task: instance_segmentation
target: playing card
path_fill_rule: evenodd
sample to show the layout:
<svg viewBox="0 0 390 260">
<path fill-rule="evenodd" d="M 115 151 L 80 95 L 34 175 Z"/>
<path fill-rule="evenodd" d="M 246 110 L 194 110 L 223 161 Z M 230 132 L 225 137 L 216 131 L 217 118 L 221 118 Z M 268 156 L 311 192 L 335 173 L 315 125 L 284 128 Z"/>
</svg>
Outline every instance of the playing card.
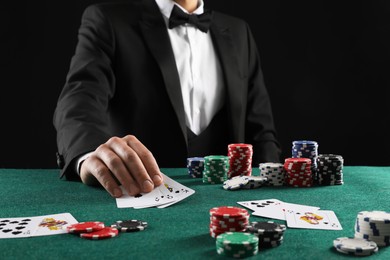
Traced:
<svg viewBox="0 0 390 260">
<path fill-rule="evenodd" d="M 292 203 L 283 202 L 277 199 L 267 199 L 263 200 L 243 201 L 237 203 L 241 205 L 254 211 L 251 215 L 281 220 L 285 220 L 285 210 L 291 209 L 293 208 L 297 210 L 307 211 L 311 211 L 318 210 L 319 207 L 310 206 Z"/>
<path fill-rule="evenodd" d="M 306 211 L 302 211 L 291 209 L 285 211 L 285 214 L 288 227 L 293 228 L 319 229 L 332 230 L 342 230 L 342 227 L 334 211 L 328 210 Z"/>
<path fill-rule="evenodd" d="M 136 209 L 140 209 L 150 207 L 155 207 L 163 208 L 174 204 L 186 198 L 194 193 L 195 191 L 175 181 L 164 174 L 163 175 L 163 184 L 157 187 L 155 187 L 153 191 L 149 193 L 143 193 L 133 196 L 128 195 L 122 186 L 121 187 L 124 195 L 121 197 L 116 199 L 117 207 L 120 208 L 125 208 L 132 207 Z"/>
<path fill-rule="evenodd" d="M 163 184 L 165 188 L 165 193 L 167 190 L 169 195 L 170 193 L 172 197 L 173 195 L 175 199 L 173 202 L 158 206 L 158 208 L 164 208 L 172 205 L 190 196 L 195 193 L 195 191 L 175 181 L 169 177 L 164 174 L 163 175 L 164 182 Z"/>
<path fill-rule="evenodd" d="M 141 193 L 134 196 L 130 196 L 125 190 L 122 185 L 121 187 L 123 194 L 123 196 L 119 198 L 116 198 L 117 207 L 120 208 L 127 208 L 129 207 L 140 208 L 152 207 L 163 204 L 162 200 L 164 196 L 161 191 L 161 187 L 155 187 L 154 190 L 148 193 Z"/>
<path fill-rule="evenodd" d="M 71 224 L 77 223 L 77 220 L 69 213 L 63 213 L 59 214 L 29 217 L 5 218 L 0 219 L 0 238 L 14 238 L 25 237 L 40 236 L 60 234 L 67 233 L 63 228 Z"/>
<path fill-rule="evenodd" d="M 78 223 L 78 221 L 69 213 L 61 213 L 59 214 L 48 215 L 39 217 L 36 218 L 40 221 L 37 222 L 38 225 L 36 231 L 35 231 L 33 236 L 39 236 L 52 235 L 63 234 L 67 233 L 66 228 L 68 226 L 72 224 Z"/>
<path fill-rule="evenodd" d="M 23 218 L 4 218 L 0 219 L 0 238 L 11 238 L 30 237 L 35 231 L 37 227 L 38 219 L 30 217 L 27 217 Z"/>
</svg>

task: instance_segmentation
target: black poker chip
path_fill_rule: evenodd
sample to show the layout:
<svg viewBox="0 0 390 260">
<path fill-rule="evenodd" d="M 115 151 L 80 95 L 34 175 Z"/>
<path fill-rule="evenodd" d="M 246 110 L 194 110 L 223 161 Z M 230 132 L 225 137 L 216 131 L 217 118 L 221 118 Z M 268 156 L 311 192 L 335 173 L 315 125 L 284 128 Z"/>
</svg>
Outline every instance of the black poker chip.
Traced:
<svg viewBox="0 0 390 260">
<path fill-rule="evenodd" d="M 132 232 L 143 231 L 146 227 L 147 229 L 148 224 L 147 222 L 138 220 L 119 220 L 112 224 L 111 227 L 116 228 L 121 232 Z"/>
<path fill-rule="evenodd" d="M 266 221 L 268 222 L 251 222 L 246 228 L 246 230 L 252 233 L 255 233 L 263 235 L 270 235 L 283 234 L 286 229 L 286 227 L 285 225 L 276 223 L 271 221 Z"/>
</svg>

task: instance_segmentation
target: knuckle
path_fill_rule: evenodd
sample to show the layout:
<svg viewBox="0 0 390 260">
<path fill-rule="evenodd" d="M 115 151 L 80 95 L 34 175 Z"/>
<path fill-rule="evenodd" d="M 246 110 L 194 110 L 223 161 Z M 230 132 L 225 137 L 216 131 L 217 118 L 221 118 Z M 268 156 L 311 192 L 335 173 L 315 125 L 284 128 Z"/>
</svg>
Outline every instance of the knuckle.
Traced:
<svg viewBox="0 0 390 260">
<path fill-rule="evenodd" d="M 108 156 L 106 160 L 106 164 L 110 167 L 108 168 L 115 168 L 119 165 L 121 161 L 119 157 L 112 155 L 110 156 Z"/>
<path fill-rule="evenodd" d="M 148 150 L 145 150 L 141 152 L 140 151 L 139 155 L 141 158 L 146 159 L 153 157 L 152 153 Z"/>
<path fill-rule="evenodd" d="M 124 155 L 124 159 L 128 162 L 131 162 L 136 160 L 137 158 L 137 154 L 134 152 L 130 151 L 128 152 Z"/>
<path fill-rule="evenodd" d="M 130 142 L 135 142 L 139 140 L 133 135 L 128 135 L 124 138 Z"/>
<path fill-rule="evenodd" d="M 110 144 L 120 142 L 121 140 L 119 137 L 115 136 L 113 137 L 112 137 L 105 143 Z"/>
<path fill-rule="evenodd" d="M 106 175 L 108 174 L 108 169 L 104 166 L 100 165 L 102 166 L 97 166 L 92 172 L 95 177 L 100 180 L 106 179 Z"/>
<path fill-rule="evenodd" d="M 105 144 L 102 144 L 96 148 L 95 152 L 99 154 L 108 149 L 108 147 L 107 143 L 103 143 Z"/>
</svg>

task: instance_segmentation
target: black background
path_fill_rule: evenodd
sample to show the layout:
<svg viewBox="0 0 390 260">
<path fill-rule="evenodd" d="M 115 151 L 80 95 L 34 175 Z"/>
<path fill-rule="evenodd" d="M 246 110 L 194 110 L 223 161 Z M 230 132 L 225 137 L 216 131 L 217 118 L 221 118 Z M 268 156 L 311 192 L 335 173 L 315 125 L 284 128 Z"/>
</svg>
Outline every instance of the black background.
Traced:
<svg viewBox="0 0 390 260">
<path fill-rule="evenodd" d="M 251 27 L 260 51 L 266 84 L 271 97 L 279 140 L 282 145 L 284 158 L 291 156 L 291 141 L 300 139 L 315 140 L 319 143 L 319 153 L 334 153 L 343 155 L 346 165 L 390 165 L 389 139 L 390 35 L 390 2 L 385 0 L 379 1 L 318 1 L 238 0 L 206 0 L 206 7 L 246 19 Z M 0 8 L 1 40 L 1 75 L 0 113 L 1 117 L 0 168 L 56 168 L 56 140 L 52 117 L 57 99 L 63 85 L 76 44 L 81 15 L 87 5 L 104 1 L 68 0 L 32 1 L 26 3 L 2 4 Z"/>
</svg>

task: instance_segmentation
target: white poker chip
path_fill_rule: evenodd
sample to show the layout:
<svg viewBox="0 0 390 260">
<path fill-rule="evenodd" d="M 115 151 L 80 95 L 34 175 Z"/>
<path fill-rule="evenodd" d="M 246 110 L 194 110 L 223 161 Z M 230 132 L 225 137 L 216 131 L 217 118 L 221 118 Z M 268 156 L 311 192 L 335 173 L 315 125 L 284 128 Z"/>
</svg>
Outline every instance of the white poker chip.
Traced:
<svg viewBox="0 0 390 260">
<path fill-rule="evenodd" d="M 258 188 L 264 186 L 267 182 L 268 178 L 263 176 L 244 176 L 249 180 L 247 184 L 242 187 L 243 188 L 247 189 L 251 189 Z"/>
<path fill-rule="evenodd" d="M 386 225 L 389 225 L 390 228 L 390 212 L 380 211 L 362 211 L 358 213 L 357 218 L 360 220 L 365 221 L 370 223 L 374 223 Z"/>
<path fill-rule="evenodd" d="M 369 241 L 364 239 L 358 238 L 341 237 L 336 239 L 333 242 L 334 247 L 339 251 L 355 253 L 360 254 L 369 254 L 378 251 L 378 247 L 376 243 L 373 241 Z"/>
<path fill-rule="evenodd" d="M 223 182 L 223 188 L 226 190 L 236 190 L 241 188 L 247 184 L 248 184 L 249 180 L 246 178 L 244 178 L 248 176 L 236 176 Z"/>
</svg>

